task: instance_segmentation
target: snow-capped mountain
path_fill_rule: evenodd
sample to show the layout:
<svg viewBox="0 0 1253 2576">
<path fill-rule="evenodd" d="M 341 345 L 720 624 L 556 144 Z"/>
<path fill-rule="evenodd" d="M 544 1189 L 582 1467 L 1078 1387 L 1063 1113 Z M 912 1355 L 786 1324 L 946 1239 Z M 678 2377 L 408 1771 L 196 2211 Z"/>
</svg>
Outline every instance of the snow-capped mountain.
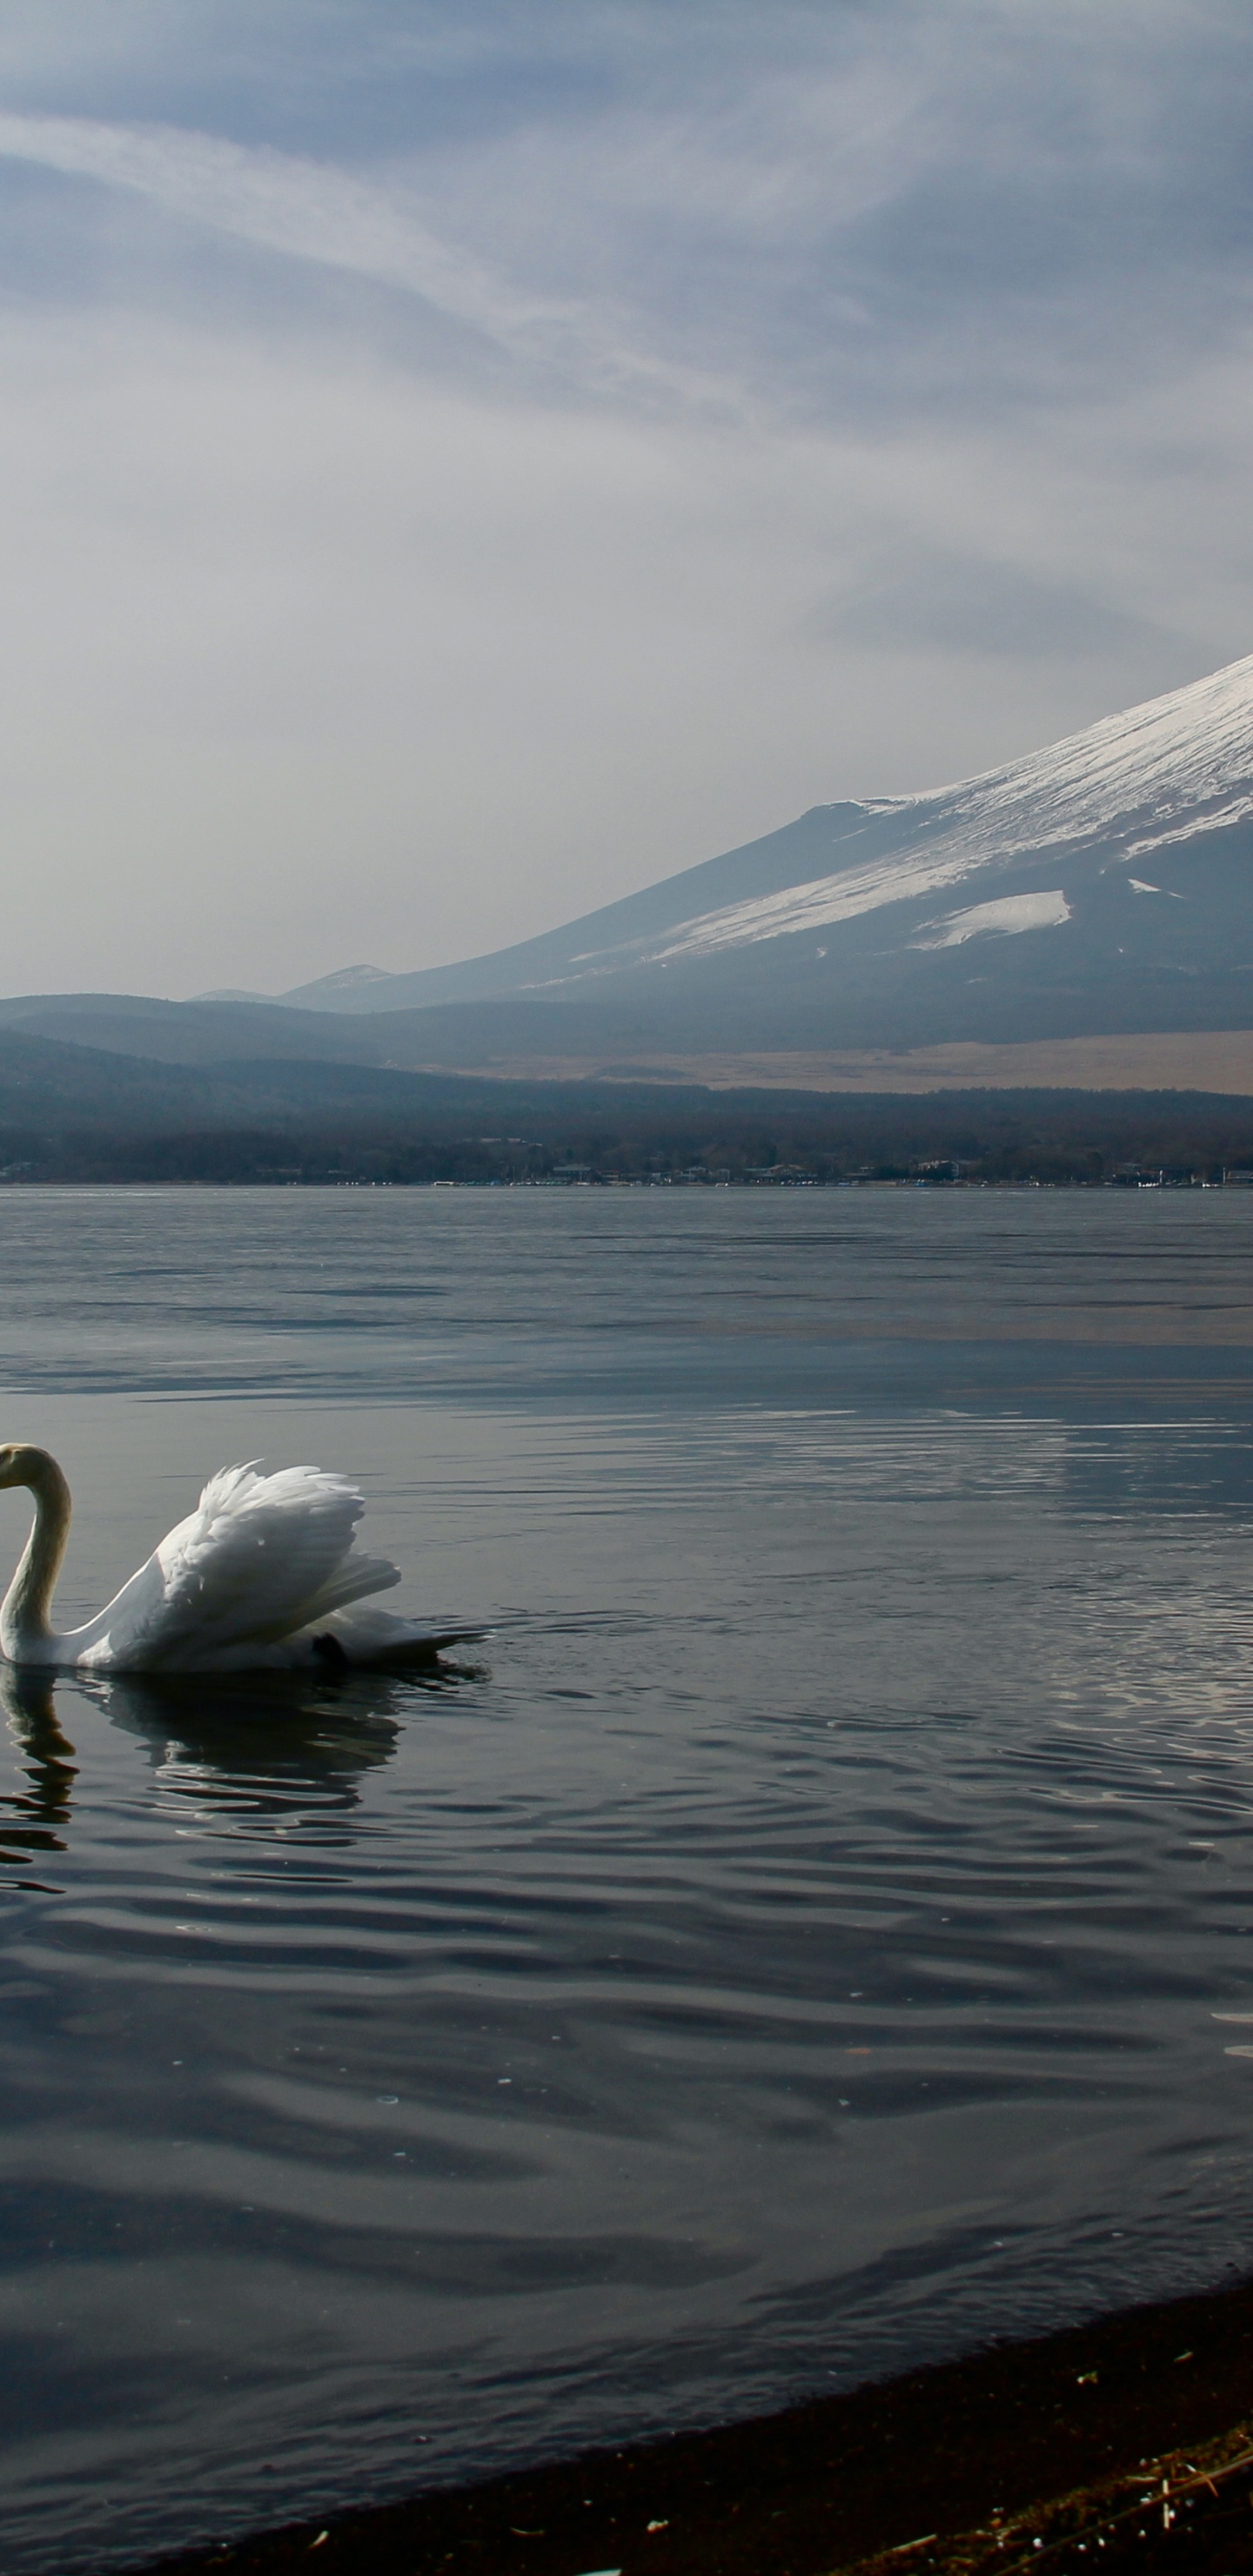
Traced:
<svg viewBox="0 0 1253 2576">
<path fill-rule="evenodd" d="M 1238 823 L 1253 815 L 1253 656 L 1210 678 L 1114 717 L 1016 763 L 930 794 L 865 804 L 861 813 L 899 825 L 904 846 L 859 864 L 853 847 L 841 868 L 815 882 L 742 903 L 682 926 L 667 955 L 692 954 L 831 925 L 921 897 L 932 898 L 1025 858 L 1074 856 L 1097 845 L 1103 869 L 1120 858 L 1128 867 L 1197 833 Z M 955 945 L 984 932 L 1005 935 L 1061 926 L 1071 912 L 1059 888 L 964 907 L 923 927 L 922 945 Z M 1132 890 L 1148 895 L 1161 889 L 1130 876 Z M 843 836 L 846 846 L 858 839 L 857 828 Z"/>
<path fill-rule="evenodd" d="M 1205 679 L 1111 718 L 1027 758 L 926 794 L 820 806 L 782 830 L 534 940 L 462 965 L 401 975 L 352 968 L 282 998 L 307 1010 L 432 1013 L 430 1040 L 447 1062 L 483 1059 L 485 1042 L 559 1045 L 898 1046 L 948 1039 L 1250 1025 L 1253 1012 L 1253 655 Z"/>
</svg>

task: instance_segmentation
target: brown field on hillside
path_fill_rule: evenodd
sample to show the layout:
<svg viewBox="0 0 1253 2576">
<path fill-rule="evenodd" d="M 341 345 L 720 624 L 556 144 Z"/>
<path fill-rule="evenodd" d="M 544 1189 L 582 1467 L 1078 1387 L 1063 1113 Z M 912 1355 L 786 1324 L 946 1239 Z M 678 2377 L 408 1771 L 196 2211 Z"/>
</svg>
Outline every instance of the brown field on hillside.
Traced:
<svg viewBox="0 0 1253 2576">
<path fill-rule="evenodd" d="M 1253 1096 L 1253 1030 L 1066 1038 L 1005 1045 L 958 1043 L 898 1052 L 826 1050 L 649 1055 L 638 1058 L 542 1055 L 503 1058 L 477 1066 L 457 1065 L 457 1072 L 504 1079 L 587 1080 L 701 1084 L 717 1089 L 755 1088 L 877 1094 L 976 1089 L 1180 1090 Z M 415 1069 L 434 1072 L 446 1069 L 432 1063 Z"/>
</svg>

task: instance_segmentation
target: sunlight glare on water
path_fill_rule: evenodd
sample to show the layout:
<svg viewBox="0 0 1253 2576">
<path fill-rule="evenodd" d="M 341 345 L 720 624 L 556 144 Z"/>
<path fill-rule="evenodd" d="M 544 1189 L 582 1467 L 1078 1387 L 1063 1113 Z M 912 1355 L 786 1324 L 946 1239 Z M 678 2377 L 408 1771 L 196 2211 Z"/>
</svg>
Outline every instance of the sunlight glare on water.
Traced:
<svg viewBox="0 0 1253 2576">
<path fill-rule="evenodd" d="M 95 1608 L 228 1459 L 311 1460 L 352 1474 L 369 1498 L 365 1537 L 406 1569 L 394 1606 L 493 1631 L 440 1682 L 6 1685 L 0 1843 L 6 2570 L 47 2576 L 666 2427 L 719 2420 L 1247 2265 L 1253 2198 L 1253 1694 L 1248 1576 L 1253 1522 L 1253 1193 L 11 1191 L 7 1190 L 0 1205 L 0 1435 L 51 1446 L 76 1492 L 63 1614 Z M 0 1547 L 17 1555 L 26 1498 L 0 1495 Z"/>
</svg>

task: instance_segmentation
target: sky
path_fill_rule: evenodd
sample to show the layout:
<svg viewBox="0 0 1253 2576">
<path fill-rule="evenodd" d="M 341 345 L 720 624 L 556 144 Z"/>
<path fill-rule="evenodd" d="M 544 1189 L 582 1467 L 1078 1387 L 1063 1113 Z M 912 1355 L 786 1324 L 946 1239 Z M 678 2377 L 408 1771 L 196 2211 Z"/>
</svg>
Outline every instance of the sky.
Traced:
<svg viewBox="0 0 1253 2576">
<path fill-rule="evenodd" d="M 0 0 L 0 747 L 4 857 L 3 991 L 282 989 L 360 961 L 405 970 L 481 953 L 566 920 L 840 797 L 921 790 L 990 766 L 1253 650 L 1253 12 L 1240 0 L 656 0 L 61 0 Z"/>
</svg>

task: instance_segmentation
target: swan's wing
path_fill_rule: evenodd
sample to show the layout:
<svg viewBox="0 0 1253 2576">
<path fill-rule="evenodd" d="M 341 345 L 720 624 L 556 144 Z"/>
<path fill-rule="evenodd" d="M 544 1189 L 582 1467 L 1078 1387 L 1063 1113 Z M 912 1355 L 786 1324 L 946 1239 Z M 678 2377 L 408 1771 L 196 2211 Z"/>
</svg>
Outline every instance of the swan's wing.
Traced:
<svg viewBox="0 0 1253 2576">
<path fill-rule="evenodd" d="M 252 1464 L 222 1470 L 207 1484 L 195 1510 L 163 1539 L 156 1551 L 93 1624 L 89 1660 L 113 1667 L 186 1669 L 233 1647 L 274 1642 L 347 1601 L 388 1587 L 401 1578 L 389 1563 L 352 1556 L 354 1530 L 365 1505 L 345 1479 L 304 1465 L 265 1476 Z"/>
</svg>

